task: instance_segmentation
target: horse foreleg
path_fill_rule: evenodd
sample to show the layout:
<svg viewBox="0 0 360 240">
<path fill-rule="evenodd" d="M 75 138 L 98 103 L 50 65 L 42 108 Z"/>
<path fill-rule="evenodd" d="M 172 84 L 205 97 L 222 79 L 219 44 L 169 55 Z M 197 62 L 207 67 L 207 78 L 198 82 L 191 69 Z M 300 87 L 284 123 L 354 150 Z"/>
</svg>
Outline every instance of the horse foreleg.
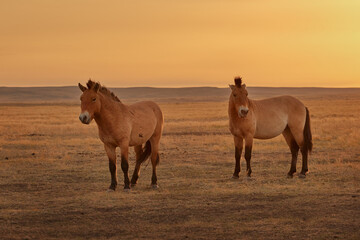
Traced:
<svg viewBox="0 0 360 240">
<path fill-rule="evenodd" d="M 243 138 L 235 137 L 234 136 L 235 153 L 235 168 L 233 176 L 234 180 L 235 179 L 239 178 L 239 174 L 241 170 L 240 165 L 240 160 L 242 152 L 243 146 Z"/>
<path fill-rule="evenodd" d="M 115 190 L 117 186 L 117 182 L 116 165 L 116 152 L 115 150 L 116 148 L 110 145 L 104 145 L 109 161 L 109 169 L 111 176 L 111 183 L 108 189 Z"/>
<path fill-rule="evenodd" d="M 247 167 L 247 176 L 250 177 L 252 172 L 250 163 L 252 151 L 253 138 L 252 137 L 248 137 L 246 138 L 245 139 L 245 156 Z"/>
<path fill-rule="evenodd" d="M 124 176 L 124 190 L 130 190 L 130 182 L 128 174 L 129 165 L 128 160 L 128 145 L 121 147 L 121 166 Z"/>
</svg>

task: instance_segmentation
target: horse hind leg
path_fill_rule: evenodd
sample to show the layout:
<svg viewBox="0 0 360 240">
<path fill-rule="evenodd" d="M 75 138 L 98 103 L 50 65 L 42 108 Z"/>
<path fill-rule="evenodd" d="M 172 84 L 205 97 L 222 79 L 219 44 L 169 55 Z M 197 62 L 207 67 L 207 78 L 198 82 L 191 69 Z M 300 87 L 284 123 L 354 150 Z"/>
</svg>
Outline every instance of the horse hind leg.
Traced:
<svg viewBox="0 0 360 240">
<path fill-rule="evenodd" d="M 301 150 L 302 156 L 302 169 L 300 174 L 299 177 L 305 177 L 307 172 L 308 172 L 308 149 L 306 147 L 302 146 Z"/>
<path fill-rule="evenodd" d="M 151 145 L 151 159 L 153 172 L 152 173 L 151 185 L 153 189 L 157 189 L 158 188 L 157 181 L 157 176 L 156 172 L 157 164 L 158 166 L 160 160 L 158 151 L 161 137 L 163 129 L 163 123 L 164 121 L 163 116 L 160 110 L 157 110 L 158 114 L 158 122 L 156 127 L 152 136 L 149 140 Z"/>
<path fill-rule="evenodd" d="M 157 181 L 157 175 L 156 171 L 157 165 L 158 165 L 160 160 L 159 157 L 158 148 L 159 150 L 159 138 L 153 138 L 150 140 L 151 144 L 151 156 L 152 170 L 153 168 L 151 183 L 152 188 L 156 189 L 158 188 Z"/>
<path fill-rule="evenodd" d="M 302 156 L 302 169 L 300 173 L 299 177 L 305 177 L 306 173 L 308 170 L 308 149 L 305 144 L 304 141 L 303 129 L 291 129 L 291 132 L 301 152 Z"/>
<path fill-rule="evenodd" d="M 156 154 L 152 154 L 151 159 L 153 169 L 151 185 L 154 189 L 157 189 L 158 188 L 157 181 L 156 166 L 158 165 L 159 161 L 159 155 L 157 152 Z"/>
<path fill-rule="evenodd" d="M 299 146 L 296 141 L 294 137 L 289 128 L 290 127 L 286 127 L 286 129 L 282 133 L 290 149 L 292 157 L 290 171 L 289 169 L 288 176 L 288 177 L 292 178 L 294 173 L 296 172 L 296 167 L 299 149 Z"/>
<path fill-rule="evenodd" d="M 301 149 L 303 163 L 302 161 L 302 170 L 300 174 L 300 177 L 305 177 L 306 172 L 308 172 L 308 155 L 312 150 L 313 145 L 312 141 L 312 137 L 310 125 L 310 117 L 308 109 L 306 107 L 306 116 L 305 123 L 303 131 L 303 143 Z"/>
<path fill-rule="evenodd" d="M 137 181 L 139 177 L 140 168 L 142 161 L 141 162 L 141 157 L 143 153 L 142 145 L 137 145 L 139 146 L 135 146 L 134 148 L 136 156 L 136 163 L 133 175 L 132 176 L 131 183 L 131 187 L 135 187 L 137 183 Z"/>
</svg>

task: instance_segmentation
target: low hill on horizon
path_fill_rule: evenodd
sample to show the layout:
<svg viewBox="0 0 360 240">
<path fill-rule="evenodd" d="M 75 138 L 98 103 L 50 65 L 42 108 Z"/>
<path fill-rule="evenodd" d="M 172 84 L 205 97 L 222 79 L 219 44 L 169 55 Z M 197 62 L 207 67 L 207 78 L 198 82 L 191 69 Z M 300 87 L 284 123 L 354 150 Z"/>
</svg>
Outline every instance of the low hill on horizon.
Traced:
<svg viewBox="0 0 360 240">
<path fill-rule="evenodd" d="M 124 102 L 132 102 L 142 100 L 167 101 L 223 101 L 228 99 L 230 92 L 230 88 L 202 87 L 172 88 L 133 87 L 129 88 L 108 88 L 112 91 Z M 66 86 L 64 87 L 0 87 L 0 104 L 17 103 L 78 103 L 81 92 L 77 86 Z M 342 97 L 346 96 L 351 97 L 360 95 L 360 88 L 282 88 L 260 87 L 248 87 L 249 97 L 253 99 L 258 99 L 275 96 L 284 95 L 290 95 L 302 98 L 313 98 L 321 96 L 325 96 Z"/>
</svg>

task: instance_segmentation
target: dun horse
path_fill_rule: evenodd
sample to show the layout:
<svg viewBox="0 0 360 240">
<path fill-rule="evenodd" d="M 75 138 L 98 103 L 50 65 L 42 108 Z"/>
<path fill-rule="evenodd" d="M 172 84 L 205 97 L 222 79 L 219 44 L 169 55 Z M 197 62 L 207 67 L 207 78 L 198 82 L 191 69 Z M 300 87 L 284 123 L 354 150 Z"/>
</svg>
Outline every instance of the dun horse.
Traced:
<svg viewBox="0 0 360 240">
<path fill-rule="evenodd" d="M 98 83 L 89 80 L 87 84 L 87 88 L 79 83 L 79 88 L 83 93 L 80 98 L 81 102 L 81 113 L 79 117 L 80 121 L 85 124 L 89 124 L 94 118 L 98 126 L 99 136 L 104 145 L 105 150 L 109 160 L 109 168 L 111 175 L 111 182 L 109 190 L 115 190 L 117 186 L 116 155 L 116 148 L 120 146 L 121 152 L 121 168 L 124 174 L 124 191 L 130 190 L 130 182 L 128 174 L 129 165 L 128 162 L 128 156 L 129 146 L 134 146 L 136 157 L 136 166 L 131 181 L 131 187 L 136 185 L 139 175 L 140 166 L 151 154 L 151 161 L 153 170 L 151 183 L 154 188 L 157 188 L 157 182 L 156 167 L 159 162 L 159 158 L 158 149 L 163 127 L 163 115 L 159 107 L 156 103 L 149 101 L 139 102 L 132 105 L 125 105 L 111 92 L 107 88 L 103 87 Z M 144 148 L 141 146 L 145 144 Z"/>
<path fill-rule="evenodd" d="M 235 170 L 232 178 L 239 178 L 240 166 L 240 159 L 243 148 L 243 143 L 245 140 L 245 156 L 247 167 L 247 174 L 249 178 L 252 172 L 250 163 L 253 141 L 254 138 L 259 139 L 267 139 L 274 138 L 282 133 L 290 149 L 292 155 L 291 166 L 288 176 L 291 178 L 296 171 L 296 165 L 299 149 L 301 150 L 302 156 L 302 169 L 299 176 L 303 178 L 308 170 L 308 154 L 312 149 L 312 138 L 310 126 L 310 119 L 309 112 L 302 102 L 295 98 L 290 96 L 283 96 L 259 100 L 253 100 L 249 99 L 245 84 L 242 84 L 242 79 L 238 77 L 234 79 L 236 85 L 229 85 L 232 91 L 229 100 L 228 115 L 229 113 L 229 128 L 234 137 L 235 151 Z"/>
</svg>

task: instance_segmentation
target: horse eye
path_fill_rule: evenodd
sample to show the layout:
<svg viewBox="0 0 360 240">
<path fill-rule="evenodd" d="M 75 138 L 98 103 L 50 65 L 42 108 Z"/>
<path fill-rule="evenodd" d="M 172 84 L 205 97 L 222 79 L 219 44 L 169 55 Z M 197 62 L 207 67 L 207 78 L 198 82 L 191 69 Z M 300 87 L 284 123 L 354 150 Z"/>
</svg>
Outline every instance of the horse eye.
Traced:
<svg viewBox="0 0 360 240">
<path fill-rule="evenodd" d="M 235 97 L 238 95 L 234 94 L 232 95 Z"/>
<path fill-rule="evenodd" d="M 96 100 L 96 98 L 92 98 L 92 101 L 95 102 Z"/>
</svg>

